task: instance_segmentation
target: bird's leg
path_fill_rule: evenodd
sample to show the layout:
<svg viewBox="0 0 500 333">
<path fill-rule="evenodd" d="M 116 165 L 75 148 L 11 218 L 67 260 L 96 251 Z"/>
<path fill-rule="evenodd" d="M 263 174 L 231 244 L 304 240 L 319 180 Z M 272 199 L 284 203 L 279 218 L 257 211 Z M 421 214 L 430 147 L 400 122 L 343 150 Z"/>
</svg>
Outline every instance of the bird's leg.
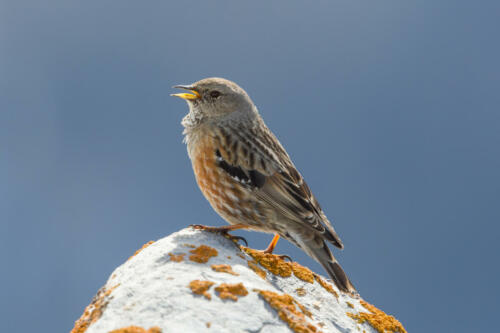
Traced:
<svg viewBox="0 0 500 333">
<path fill-rule="evenodd" d="M 272 254 L 277 243 L 280 238 L 281 237 L 277 234 L 275 234 L 274 237 L 269 245 L 263 252 L 266 253 Z"/>
<path fill-rule="evenodd" d="M 278 234 L 275 234 L 272 240 L 269 245 L 263 252 L 264 253 L 269 254 L 273 254 L 273 252 L 280 237 Z M 277 256 L 281 259 L 287 259 L 291 261 L 293 260 L 287 255 L 275 255 Z"/>
<path fill-rule="evenodd" d="M 233 241 L 237 242 L 241 240 L 246 244 L 244 245 L 248 246 L 246 239 L 240 236 L 236 236 L 229 234 L 229 231 L 231 231 L 239 229 L 245 229 L 249 226 L 242 224 L 229 225 L 218 227 L 208 226 L 196 224 L 194 224 L 189 226 L 192 227 L 192 228 L 209 232 L 218 233 Z"/>
</svg>

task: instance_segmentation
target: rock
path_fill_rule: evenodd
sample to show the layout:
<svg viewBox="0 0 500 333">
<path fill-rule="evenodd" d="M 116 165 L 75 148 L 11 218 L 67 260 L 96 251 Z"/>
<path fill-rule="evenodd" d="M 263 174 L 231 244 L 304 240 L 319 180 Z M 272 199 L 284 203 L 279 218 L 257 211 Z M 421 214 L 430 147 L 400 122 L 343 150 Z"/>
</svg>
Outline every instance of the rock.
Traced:
<svg viewBox="0 0 500 333">
<path fill-rule="evenodd" d="M 356 295 L 344 294 L 324 278 L 298 264 L 285 261 L 276 256 L 241 247 L 220 235 L 188 228 L 175 233 L 158 241 L 147 243 L 126 262 L 114 271 L 104 287 L 99 291 L 73 328 L 72 333 L 112 332 L 116 333 L 203 332 L 257 332 L 266 333 L 277 332 L 406 332 L 401 324 L 393 317 L 387 315 Z"/>
</svg>

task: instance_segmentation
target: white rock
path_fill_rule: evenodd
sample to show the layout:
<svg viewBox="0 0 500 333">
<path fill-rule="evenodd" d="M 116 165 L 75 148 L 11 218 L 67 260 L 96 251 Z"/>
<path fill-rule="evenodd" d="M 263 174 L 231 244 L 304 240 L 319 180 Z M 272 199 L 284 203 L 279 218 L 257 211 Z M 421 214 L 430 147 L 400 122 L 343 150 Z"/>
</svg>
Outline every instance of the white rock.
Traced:
<svg viewBox="0 0 500 333">
<path fill-rule="evenodd" d="M 280 295 L 288 294 L 301 304 L 311 313 L 311 317 L 301 315 L 311 331 L 336 332 L 377 332 L 367 323 L 360 324 L 345 313 L 369 312 L 360 302 L 360 298 L 341 293 L 334 287 L 339 296 L 338 298 L 321 286 L 318 282 L 308 283 L 293 275 L 286 278 L 268 273 L 265 279 L 256 274 L 247 264 L 252 258 L 244 253 L 231 241 L 217 234 L 193 230 L 189 228 L 175 233 L 149 245 L 115 270 L 103 288 L 76 324 L 72 332 L 106 332 L 131 326 L 145 328 L 144 332 L 153 327 L 158 327 L 163 332 L 183 333 L 190 332 L 257 332 L 266 333 L 293 332 L 290 326 L 280 318 L 277 311 L 268 304 L 257 290 L 270 291 Z M 247 296 L 239 296 L 236 301 L 229 299 L 221 299 L 215 289 L 223 283 L 234 284 L 242 283 L 248 292 Z M 196 248 L 202 244 L 217 249 L 218 255 L 210 258 L 207 263 L 200 263 L 189 260 L 193 244 Z M 189 286 L 192 280 L 212 281 L 214 285 L 207 291 L 211 299 L 193 293 Z M 228 264 L 237 275 L 214 271 L 210 265 Z M 185 254 L 181 262 L 173 261 L 171 255 Z M 303 288 L 302 297 L 296 293 L 298 289 Z M 303 313 L 295 302 L 296 312 Z"/>
</svg>

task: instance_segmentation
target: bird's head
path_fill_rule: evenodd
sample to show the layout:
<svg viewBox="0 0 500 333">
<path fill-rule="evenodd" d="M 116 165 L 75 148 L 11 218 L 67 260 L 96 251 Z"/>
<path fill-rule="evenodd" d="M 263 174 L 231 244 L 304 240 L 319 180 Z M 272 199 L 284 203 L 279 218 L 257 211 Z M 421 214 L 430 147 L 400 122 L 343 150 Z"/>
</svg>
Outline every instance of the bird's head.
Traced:
<svg viewBox="0 0 500 333">
<path fill-rule="evenodd" d="M 183 125 L 190 125 L 185 123 L 187 119 L 191 121 L 197 120 L 200 121 L 203 119 L 212 119 L 224 117 L 234 113 L 243 114 L 257 112 L 251 100 L 245 91 L 234 82 L 221 78 L 207 78 L 188 85 L 178 85 L 173 87 L 189 91 L 189 93 L 179 93 L 171 95 L 184 99 L 187 103 L 190 111 L 187 117 L 183 122 Z"/>
</svg>

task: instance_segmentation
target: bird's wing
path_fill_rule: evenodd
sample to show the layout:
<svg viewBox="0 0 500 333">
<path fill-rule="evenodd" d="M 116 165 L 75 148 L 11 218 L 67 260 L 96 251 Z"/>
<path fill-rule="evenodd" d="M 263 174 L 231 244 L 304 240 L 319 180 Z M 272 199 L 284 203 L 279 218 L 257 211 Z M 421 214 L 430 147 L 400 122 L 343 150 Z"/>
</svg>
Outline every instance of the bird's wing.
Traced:
<svg viewBox="0 0 500 333">
<path fill-rule="evenodd" d="M 221 143 L 216 153 L 218 166 L 228 173 L 243 186 L 252 191 L 258 197 L 276 209 L 283 215 L 289 219 L 323 234 L 325 238 L 339 248 L 343 248 L 342 242 L 322 210 L 319 204 L 301 175 L 297 170 L 281 144 L 265 125 L 262 121 L 259 125 L 250 130 L 241 128 L 220 128 L 218 139 Z"/>
</svg>

